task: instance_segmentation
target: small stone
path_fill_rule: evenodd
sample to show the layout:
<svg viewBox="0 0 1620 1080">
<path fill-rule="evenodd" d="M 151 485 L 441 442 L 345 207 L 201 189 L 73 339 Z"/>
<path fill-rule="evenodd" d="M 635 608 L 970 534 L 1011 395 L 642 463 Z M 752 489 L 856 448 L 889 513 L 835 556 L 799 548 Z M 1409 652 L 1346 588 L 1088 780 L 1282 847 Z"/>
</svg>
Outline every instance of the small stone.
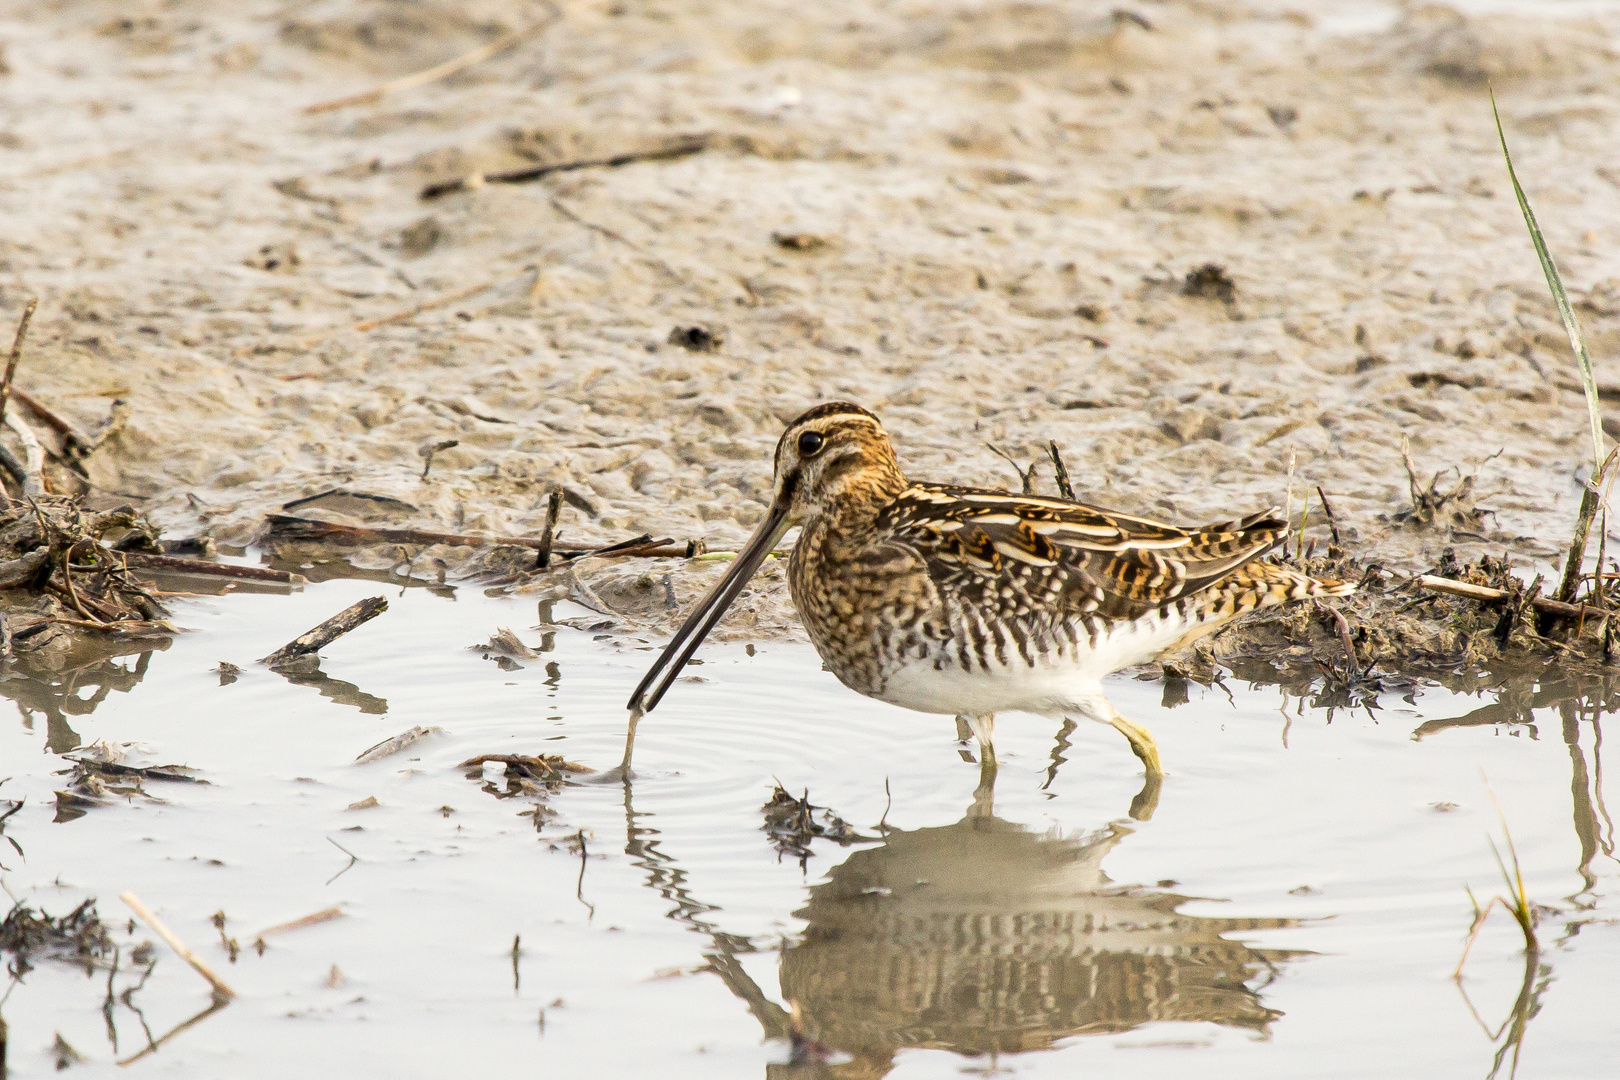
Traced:
<svg viewBox="0 0 1620 1080">
<path fill-rule="evenodd" d="M 429 216 L 421 219 L 401 231 L 400 238 L 401 251 L 407 258 L 416 258 L 426 254 L 441 242 L 443 235 L 442 227 L 435 217 Z"/>
</svg>

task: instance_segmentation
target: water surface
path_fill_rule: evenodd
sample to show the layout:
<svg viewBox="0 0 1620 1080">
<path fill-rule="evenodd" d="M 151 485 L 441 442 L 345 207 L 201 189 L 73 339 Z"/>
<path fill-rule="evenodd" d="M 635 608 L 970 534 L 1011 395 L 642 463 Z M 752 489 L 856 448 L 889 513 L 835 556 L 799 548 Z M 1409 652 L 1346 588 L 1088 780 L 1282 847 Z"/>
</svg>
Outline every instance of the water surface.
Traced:
<svg viewBox="0 0 1620 1080">
<path fill-rule="evenodd" d="M 147 985 L 103 1015 L 107 975 L 42 961 L 4 1000 L 13 1076 L 52 1074 L 56 1032 L 88 1060 L 82 1075 L 285 1076 L 291 1070 L 432 1077 L 510 1068 L 556 1075 L 798 1077 L 1127 1074 L 1134 1077 L 1509 1076 L 1518 1040 L 1522 1077 L 1609 1076 L 1616 1049 L 1611 972 L 1620 969 L 1611 824 L 1602 805 L 1601 688 L 1531 683 L 1462 694 L 1432 687 L 1367 708 L 1328 708 L 1232 677 L 1170 709 L 1161 683 L 1116 678 L 1112 700 L 1156 733 L 1169 774 L 1155 801 L 1122 738 L 1097 724 L 1060 735 L 1049 721 L 1009 715 L 997 727 L 1001 765 L 991 794 L 949 719 L 908 713 L 844 691 L 803 644 L 712 645 L 641 730 L 633 784 L 580 784 L 547 799 L 508 797 L 499 765 L 470 780 L 457 763 L 478 753 L 557 753 L 600 768 L 618 760 L 627 694 L 653 652 L 607 635 L 582 608 L 485 597 L 476 589 L 390 591 L 390 612 L 326 650 L 319 673 L 283 678 L 251 662 L 344 605 L 386 586 L 333 580 L 291 597 L 243 595 L 186 602 L 177 621 L 196 629 L 163 651 L 105 660 L 45 681 L 13 669 L 0 687 L 19 714 L 0 726 L 1 796 L 28 800 L 6 827 L 27 858 L 0 844 L 1 881 L 15 897 L 57 915 L 93 896 L 129 954 L 122 891 L 134 891 L 242 995 L 123 1070 L 113 1067 L 210 1005 L 206 985 L 163 947 Z M 147 784 L 150 793 L 54 822 L 63 752 L 98 741 L 138 744 L 136 761 L 192 765 L 209 785 Z M 1459 986 L 1451 980 L 1477 898 L 1505 892 L 1486 838 L 1501 834 L 1482 774 L 1500 797 L 1540 920 L 1541 951 L 1528 968 L 1516 927 L 1500 909 L 1488 921 Z M 761 826 L 774 781 L 834 812 L 869 842 L 812 841 L 808 859 L 780 856 Z M 275 937 L 231 963 L 209 916 L 224 910 L 227 933 L 247 947 L 259 929 L 336 905 L 345 917 Z M 359 752 L 416 724 L 445 729 L 390 758 L 357 766 Z M 504 625 L 544 653 L 505 664 L 474 648 Z M 794 1026 L 826 1052 L 823 1064 L 789 1065 Z M 233 682 L 213 670 L 223 660 L 243 668 Z M 538 631 L 536 623 L 572 617 L 577 626 Z"/>
</svg>

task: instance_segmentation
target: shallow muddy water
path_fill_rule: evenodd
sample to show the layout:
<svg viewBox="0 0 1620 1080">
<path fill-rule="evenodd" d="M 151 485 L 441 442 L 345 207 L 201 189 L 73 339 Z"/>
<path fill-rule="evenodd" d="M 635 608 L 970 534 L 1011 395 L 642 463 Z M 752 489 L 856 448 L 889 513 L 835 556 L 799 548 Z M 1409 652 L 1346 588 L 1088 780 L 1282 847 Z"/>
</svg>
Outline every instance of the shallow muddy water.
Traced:
<svg viewBox="0 0 1620 1080">
<path fill-rule="evenodd" d="M 627 691 L 653 654 L 596 637 L 584 609 L 484 597 L 479 590 L 388 589 L 375 582 L 329 581 L 290 598 L 246 595 L 185 602 L 176 621 L 197 629 L 164 651 L 93 665 L 50 684 L 14 673 L 0 687 L 20 713 L 0 726 L 1 796 L 28 800 L 5 828 L 27 855 L 0 850 L 7 890 L 55 916 L 94 896 L 125 956 L 115 991 L 139 982 L 121 894 L 132 890 L 241 995 L 121 1071 L 115 1063 L 207 1008 L 207 985 L 160 944 L 150 981 L 104 1016 L 107 975 L 41 959 L 4 1001 L 12 1076 L 52 1074 L 56 1032 L 87 1060 L 80 1075 L 283 1076 L 293 1072 L 435 1076 L 518 1068 L 560 1075 L 932 1077 L 967 1074 L 1297 1077 L 1510 1075 L 1518 1030 L 1525 1078 L 1613 1075 L 1613 973 L 1620 963 L 1611 826 L 1602 807 L 1601 717 L 1529 687 L 1468 695 L 1425 687 L 1411 702 L 1386 694 L 1375 709 L 1325 709 L 1234 678 L 1167 710 L 1161 683 L 1115 678 L 1114 702 L 1157 734 L 1169 774 L 1155 805 L 1123 740 L 1098 724 L 1074 730 L 1054 772 L 1055 729 L 1035 717 L 1003 717 L 994 800 L 974 797 L 980 774 L 947 718 L 910 714 L 846 692 L 803 644 L 713 644 L 640 731 L 634 783 L 569 786 L 545 802 L 507 797 L 498 765 L 471 780 L 457 764 L 478 753 L 557 753 L 598 768 L 618 760 Z M 99 741 L 140 744 L 130 762 L 189 764 L 209 785 L 147 783 L 162 803 L 135 796 L 53 823 L 62 751 Z M 1501 909 L 1490 917 L 1459 987 L 1451 981 L 1471 919 L 1470 899 L 1505 892 L 1486 837 L 1501 834 L 1481 773 L 1500 797 L 1540 920 L 1541 954 L 1527 974 L 1517 929 Z M 321 675 L 286 679 L 251 662 L 352 600 L 387 590 L 392 610 L 326 650 Z M 780 857 L 762 827 L 773 780 L 833 811 L 869 842 L 812 841 L 810 858 Z M 516 668 L 471 648 L 503 625 L 545 652 Z M 789 1066 L 790 1002 L 830 1056 L 823 1066 Z M 389 758 L 356 765 L 357 754 L 416 724 L 444 729 Z M 344 917 L 251 944 L 259 930 L 335 905 Z M 233 964 L 209 918 L 222 909 L 243 952 Z M 587 629 L 531 630 L 538 621 L 573 616 Z M 227 686 L 214 668 L 223 659 L 243 668 Z"/>
</svg>

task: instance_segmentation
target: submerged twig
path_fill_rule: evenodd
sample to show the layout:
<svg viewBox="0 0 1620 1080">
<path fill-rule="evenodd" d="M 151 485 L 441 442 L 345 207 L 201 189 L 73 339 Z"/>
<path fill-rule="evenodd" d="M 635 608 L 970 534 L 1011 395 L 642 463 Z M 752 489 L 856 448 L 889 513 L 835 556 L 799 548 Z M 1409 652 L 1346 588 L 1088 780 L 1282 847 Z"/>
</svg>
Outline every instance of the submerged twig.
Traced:
<svg viewBox="0 0 1620 1080">
<path fill-rule="evenodd" d="M 399 752 L 430 735 L 444 733 L 443 729 L 437 725 L 425 727 L 416 725 L 397 735 L 376 744 L 361 752 L 355 759 L 356 764 L 368 764 Z"/>
<path fill-rule="evenodd" d="M 139 1052 L 116 1063 L 121 1067 L 127 1067 L 155 1052 L 164 1044 L 179 1034 L 205 1019 L 229 1003 L 226 998 L 216 995 L 208 1007 L 195 1015 L 183 1021 L 163 1035 L 153 1040 L 147 1030 L 149 1044 Z M 142 1017 L 143 1028 L 146 1023 Z"/>
<path fill-rule="evenodd" d="M 344 913 L 340 907 L 331 907 L 287 922 L 277 924 L 256 934 L 253 939 L 257 947 L 267 937 L 308 927 L 342 917 Z"/>
<path fill-rule="evenodd" d="M 325 883 L 329 885 L 349 870 L 359 861 L 359 857 L 330 837 L 327 837 L 329 843 L 341 852 L 349 857 L 349 862 Z"/>
</svg>

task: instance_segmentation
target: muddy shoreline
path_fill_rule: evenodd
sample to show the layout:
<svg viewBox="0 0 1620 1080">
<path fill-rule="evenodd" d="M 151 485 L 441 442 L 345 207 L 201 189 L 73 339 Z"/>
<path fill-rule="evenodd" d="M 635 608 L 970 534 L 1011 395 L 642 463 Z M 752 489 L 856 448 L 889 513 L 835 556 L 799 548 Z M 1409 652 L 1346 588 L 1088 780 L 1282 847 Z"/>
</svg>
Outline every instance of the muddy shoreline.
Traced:
<svg viewBox="0 0 1620 1080">
<path fill-rule="evenodd" d="M 837 5 L 831 8 L 573 5 L 518 45 L 445 79 L 341 110 L 301 112 L 498 41 L 544 18 L 541 5 L 329 2 L 193 5 L 134 16 L 113 4 L 12 8 L 5 23 L 0 313 L 41 301 L 17 384 L 85 433 L 100 430 L 122 400 L 128 421 L 83 461 L 88 485 L 48 462 L 57 490 L 85 492 L 92 509 L 130 502 L 169 538 L 204 538 L 312 576 L 343 570 L 331 550 L 269 538 L 267 521 L 288 503 L 334 489 L 378 498 L 303 504 L 298 514 L 339 523 L 534 537 L 553 489 L 568 491 L 557 542 L 588 548 L 643 533 L 734 549 L 762 511 L 779 424 L 816 400 L 850 397 L 879 411 L 914 476 L 1015 487 L 994 446 L 1027 463 L 1058 443 L 1084 500 L 1182 522 L 1221 519 L 1325 491 L 1346 551 L 1400 575 L 1488 555 L 1538 569 L 1560 556 L 1585 479 L 1583 405 L 1561 330 L 1506 184 L 1483 87 L 1494 85 L 1521 172 L 1572 291 L 1609 401 L 1620 381 L 1610 357 L 1620 339 L 1620 177 L 1606 159 L 1620 132 L 1613 96 L 1620 12 L 1584 4 L 1536 14 L 1478 6 L 1309 4 Z M 583 562 L 532 588 L 549 597 L 598 596 L 640 634 L 666 629 L 669 595 L 685 600 L 718 572 L 718 564 Z M 511 574 L 513 558 L 468 547 L 375 545 L 339 553 L 358 571 L 440 580 Z M 1413 526 L 1401 441 L 1423 472 L 1472 477 L 1477 514 Z M 784 590 L 768 570 L 731 632 L 766 637 L 793 632 Z M 432 183 L 628 155 L 651 156 L 420 198 Z M 1307 537 L 1326 545 L 1330 522 L 1312 498 Z M 702 150 L 658 156 L 685 138 Z"/>
</svg>

